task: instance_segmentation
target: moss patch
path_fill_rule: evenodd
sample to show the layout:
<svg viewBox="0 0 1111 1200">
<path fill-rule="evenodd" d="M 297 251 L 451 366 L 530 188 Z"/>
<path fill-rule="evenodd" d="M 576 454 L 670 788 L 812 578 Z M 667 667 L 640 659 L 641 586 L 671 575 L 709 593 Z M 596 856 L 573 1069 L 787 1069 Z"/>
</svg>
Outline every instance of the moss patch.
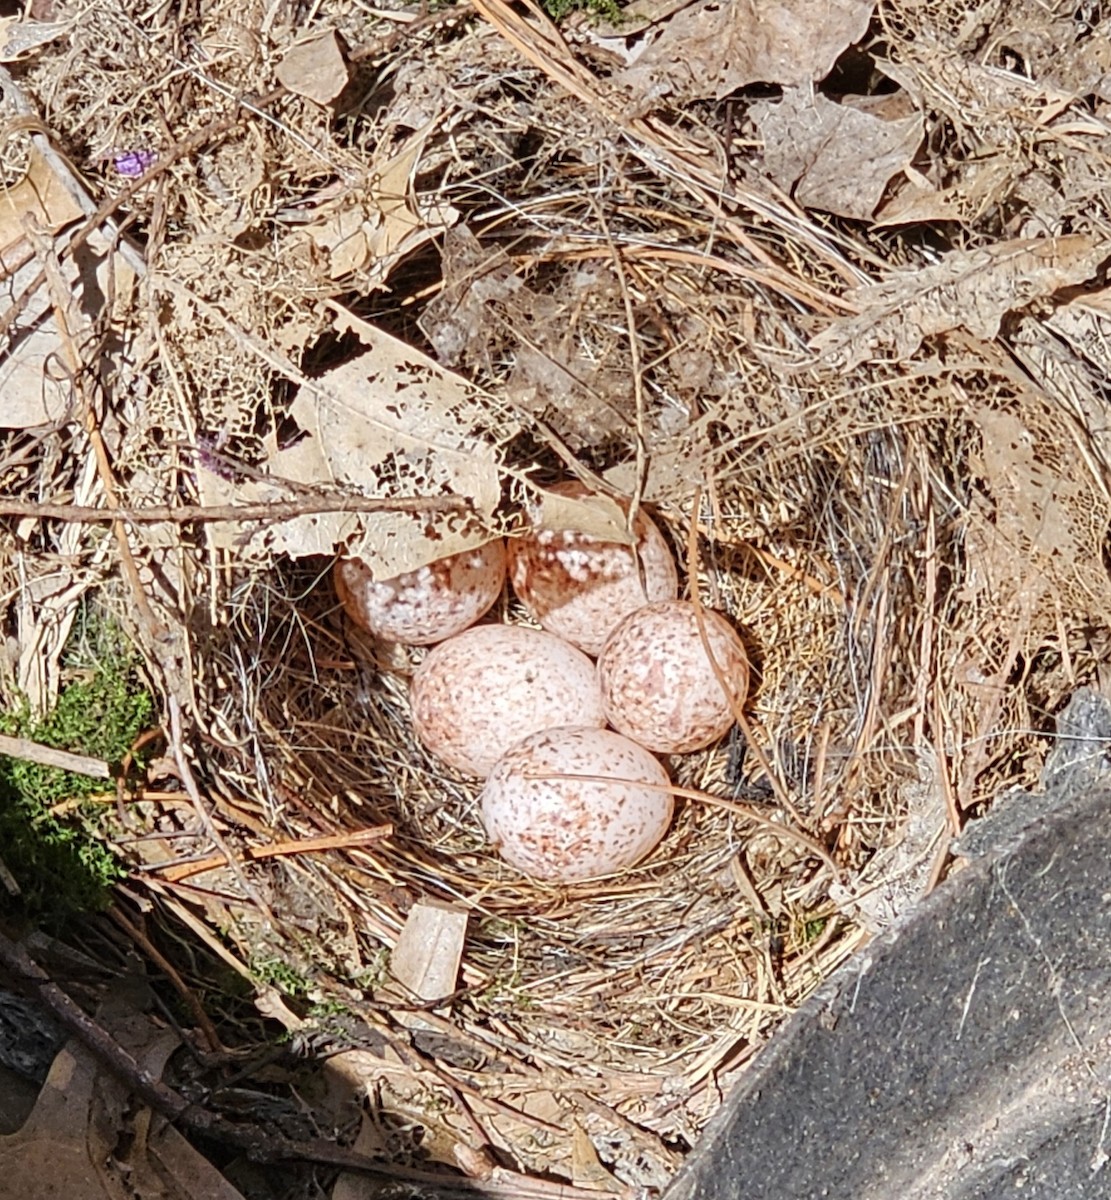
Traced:
<svg viewBox="0 0 1111 1200">
<path fill-rule="evenodd" d="M 20 910 L 28 916 L 53 922 L 76 912 L 100 909 L 107 904 L 109 886 L 122 875 L 117 861 L 100 836 L 112 808 L 86 801 L 111 787 L 102 781 L 0 755 L 0 855 L 22 891 L 14 899 L 0 889 L 0 903 Z M 56 708 L 45 720 L 35 721 L 25 703 L 0 712 L 0 733 L 25 737 L 56 748 L 91 755 L 117 765 L 153 718 L 155 704 L 138 677 L 136 655 L 115 623 L 103 616 L 89 616 L 81 625 L 65 664 L 72 681 L 63 688 Z"/>
</svg>

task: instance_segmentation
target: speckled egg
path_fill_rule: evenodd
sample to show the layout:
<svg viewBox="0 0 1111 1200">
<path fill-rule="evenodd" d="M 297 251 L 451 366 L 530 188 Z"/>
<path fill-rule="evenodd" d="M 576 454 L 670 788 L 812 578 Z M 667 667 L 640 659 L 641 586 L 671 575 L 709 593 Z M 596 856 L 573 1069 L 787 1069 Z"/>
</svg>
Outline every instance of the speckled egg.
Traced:
<svg viewBox="0 0 1111 1200">
<path fill-rule="evenodd" d="M 509 747 L 538 731 L 569 724 L 601 727 L 606 723 L 593 662 L 580 651 L 548 633 L 520 626 L 482 625 L 467 630 L 432 649 L 414 675 L 410 691 L 414 729 L 421 743 L 440 759 L 463 772 L 485 777 Z"/>
<path fill-rule="evenodd" d="M 632 548 L 572 530 L 538 530 L 528 536 L 509 540 L 509 574 L 513 589 L 533 617 L 546 629 L 594 656 L 601 650 L 607 636 L 623 616 L 649 602 L 673 599 L 679 594 L 676 565 L 661 531 L 642 511 L 636 517 L 637 550 L 644 574 L 643 587 Z M 589 489 L 575 480 L 551 488 L 556 494 L 580 498 L 590 494 Z"/>
<path fill-rule="evenodd" d="M 627 616 L 611 633 L 598 660 L 597 670 L 607 718 L 616 729 L 649 749 L 661 753 L 682 753 L 706 747 L 726 733 L 734 721 L 733 709 L 707 655 L 700 635 L 695 606 L 689 602 L 676 600 L 648 605 Z M 742 705 L 748 688 L 749 668 L 744 646 L 735 629 L 718 612 L 703 610 L 706 633 L 716 663 L 732 690 L 735 705 Z"/>
<path fill-rule="evenodd" d="M 336 592 L 349 617 L 362 628 L 387 641 L 418 645 L 434 644 L 468 628 L 489 610 L 502 590 L 506 572 L 505 544 L 500 538 L 477 548 L 444 558 L 391 579 L 375 582 L 367 565 L 358 558 L 338 559 L 333 573 Z"/>
<path fill-rule="evenodd" d="M 536 879 L 569 882 L 615 873 L 640 861 L 657 845 L 669 826 L 674 806 L 662 764 L 640 745 L 607 729 L 571 727 L 542 730 L 512 747 L 497 764 L 484 786 L 481 798 L 482 819 L 489 838 L 507 862 Z M 592 776 L 591 780 L 545 776 Z"/>
</svg>

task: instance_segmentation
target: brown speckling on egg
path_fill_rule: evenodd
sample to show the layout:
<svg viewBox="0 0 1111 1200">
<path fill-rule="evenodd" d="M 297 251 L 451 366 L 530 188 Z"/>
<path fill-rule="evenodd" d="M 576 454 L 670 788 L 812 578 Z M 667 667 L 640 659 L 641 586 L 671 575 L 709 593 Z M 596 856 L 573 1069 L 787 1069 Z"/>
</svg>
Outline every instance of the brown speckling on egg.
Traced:
<svg viewBox="0 0 1111 1200">
<path fill-rule="evenodd" d="M 599 652 L 609 632 L 624 615 L 649 602 L 674 598 L 678 593 L 678 575 L 672 555 L 658 527 L 642 511 L 635 522 L 637 549 L 647 590 L 643 586 L 631 546 L 602 541 L 580 532 L 541 530 L 526 537 L 511 540 L 509 547 L 509 576 L 515 592 L 541 626 L 595 656 Z M 589 489 L 575 480 L 552 487 L 554 493 L 575 497 L 589 496 Z"/>
<path fill-rule="evenodd" d="M 508 751 L 490 774 L 482 793 L 482 818 L 489 838 L 509 864 L 538 879 L 569 882 L 613 873 L 634 865 L 654 848 L 669 826 L 673 809 L 667 776 L 659 762 L 646 749 L 610 730 L 574 727 L 548 730 L 529 737 Z M 601 779 L 542 778 L 555 775 L 605 777 Z"/>
<path fill-rule="evenodd" d="M 607 718 L 615 728 L 647 748 L 660 753 L 683 753 L 706 747 L 726 733 L 734 721 L 733 708 L 708 659 L 699 632 L 697 614 L 692 603 L 677 600 L 648 605 L 629 615 L 614 629 L 596 664 Z M 738 634 L 721 614 L 704 609 L 706 632 L 716 663 L 733 690 L 734 704 L 742 704 L 747 691 L 749 673 L 747 656 Z"/>
<path fill-rule="evenodd" d="M 485 777 L 504 752 L 522 739 L 547 728 L 571 724 L 601 727 L 605 722 L 593 663 L 580 651 L 548 633 L 520 626 L 485 625 L 473 627 L 432 649 L 414 675 L 410 692 L 414 729 L 422 744 L 440 759 L 467 773 Z"/>
<path fill-rule="evenodd" d="M 375 581 L 368 566 L 358 558 L 338 559 L 334 573 L 335 590 L 346 612 L 357 625 L 384 640 L 414 645 L 429 645 L 443 640 L 470 627 L 488 611 L 502 591 L 506 570 L 505 544 L 500 538 L 477 548 L 449 556 L 389 580 Z"/>
</svg>

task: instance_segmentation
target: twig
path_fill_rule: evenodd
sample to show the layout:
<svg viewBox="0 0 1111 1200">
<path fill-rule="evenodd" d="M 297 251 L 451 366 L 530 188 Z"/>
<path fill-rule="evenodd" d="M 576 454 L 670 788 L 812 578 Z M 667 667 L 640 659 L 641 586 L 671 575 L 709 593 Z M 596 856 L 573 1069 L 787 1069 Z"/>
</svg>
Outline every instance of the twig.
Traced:
<svg viewBox="0 0 1111 1200">
<path fill-rule="evenodd" d="M 60 520 L 81 523 L 109 523 L 122 520 L 138 524 L 284 520 L 303 515 L 325 512 L 369 512 L 388 511 L 421 512 L 465 511 L 471 508 L 470 501 L 462 497 L 414 497 L 380 498 L 345 494 L 237 505 L 153 505 L 136 508 L 121 506 L 108 509 L 90 506 L 0 500 L 0 517 L 11 516 Z"/>
<path fill-rule="evenodd" d="M 22 890 L 18 882 L 2 859 L 0 859 L 0 881 L 11 897 L 21 896 Z"/>
<path fill-rule="evenodd" d="M 268 846 L 248 847 L 244 850 L 244 857 L 252 861 L 279 856 L 290 856 L 333 849 L 358 848 L 393 835 L 393 827 L 390 823 L 346 834 L 329 835 L 305 839 L 285 841 Z M 225 858 L 220 854 L 158 871 L 159 876 L 166 882 L 175 883 L 194 875 L 222 867 L 226 864 Z"/>
<path fill-rule="evenodd" d="M 111 770 L 107 762 L 90 756 L 68 752 L 36 742 L 26 738 L 0 735 L 0 755 L 38 764 L 93 778 L 111 779 Z"/>
<path fill-rule="evenodd" d="M 169 714 L 169 747 L 181 780 L 207 835 L 224 857 L 243 894 L 253 902 L 271 926 L 277 925 L 274 916 L 269 906 L 248 880 L 240 864 L 233 855 L 217 828 L 196 781 L 185 748 L 181 704 L 171 688 L 166 701 Z"/>
<path fill-rule="evenodd" d="M 192 1014 L 208 1045 L 209 1051 L 213 1053 L 226 1053 L 212 1022 L 195 993 L 188 985 L 174 966 L 151 941 L 143 929 L 131 922 L 117 905 L 109 909 L 109 915 L 164 974 L 177 991 Z"/>
</svg>

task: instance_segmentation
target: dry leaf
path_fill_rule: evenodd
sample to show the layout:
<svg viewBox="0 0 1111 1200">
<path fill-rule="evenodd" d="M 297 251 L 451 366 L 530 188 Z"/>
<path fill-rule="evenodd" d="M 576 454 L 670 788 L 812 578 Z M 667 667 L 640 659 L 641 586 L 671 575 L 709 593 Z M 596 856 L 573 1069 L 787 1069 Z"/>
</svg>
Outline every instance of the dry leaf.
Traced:
<svg viewBox="0 0 1111 1200">
<path fill-rule="evenodd" d="M 409 913 L 390 957 L 390 972 L 408 991 L 424 1000 L 442 999 L 456 990 L 469 916 L 465 910 L 449 903 L 430 899 L 415 902 Z"/>
<path fill-rule="evenodd" d="M 646 102 L 668 93 L 681 100 L 724 97 L 745 86 L 759 82 L 797 86 L 825 78 L 842 51 L 865 35 L 874 7 L 874 0 L 828 0 L 818 6 L 809 0 L 704 0 L 673 15 L 658 38 L 632 65 L 616 76 Z"/>
<path fill-rule="evenodd" d="M 9 63 L 29 58 L 44 46 L 68 33 L 74 22 L 48 22 L 28 20 L 19 17 L 9 16 L 0 19 L 0 62 Z"/>
<path fill-rule="evenodd" d="M 8 335 L 0 365 L 0 428 L 31 428 L 60 420 L 71 400 L 71 387 L 49 366 L 59 353 L 60 335 L 49 290 L 43 285 L 28 300 Z M 32 146 L 27 174 L 14 186 L 0 191 L 0 268 L 5 296 L 20 296 L 40 273 L 42 264 L 30 255 L 25 222 L 32 219 L 45 232 L 54 234 L 82 216 L 82 209 L 43 157 Z M 109 284 L 108 255 L 112 253 L 101 235 L 95 233 L 72 257 L 59 264 L 61 273 L 82 313 L 91 320 L 98 316 Z M 114 299 L 122 300 L 133 285 L 134 275 L 118 255 L 113 254 Z"/>
<path fill-rule="evenodd" d="M 70 194 L 66 186 L 36 149 L 31 147 L 27 173 L 18 183 L 0 190 L 0 267 L 10 271 L 22 259 L 22 253 L 11 254 L 12 248 L 23 245 L 26 235 L 26 221 L 30 216 L 46 231 L 55 232 L 83 215 L 82 210 Z"/>
<path fill-rule="evenodd" d="M 759 102 L 750 110 L 765 144 L 764 161 L 770 176 L 802 206 L 859 219 L 871 218 L 891 178 L 910 164 L 922 138 L 922 118 L 917 114 L 897 120 L 886 120 L 858 108 L 836 103 L 806 87 L 787 89 L 779 103 Z"/>
<path fill-rule="evenodd" d="M 274 451 L 260 467 L 270 478 L 237 482 L 201 464 L 197 472 L 202 502 L 211 506 L 288 499 L 305 488 L 338 487 L 370 497 L 456 497 L 467 502 L 469 513 L 321 512 L 258 526 L 245 535 L 238 523 L 216 524 L 209 530 L 213 545 L 264 561 L 277 555 L 332 555 L 341 549 L 366 560 L 376 578 L 389 578 L 489 541 L 506 483 L 514 485 L 520 498 L 544 494 L 526 478 L 505 467 L 502 448 L 520 431 L 517 421 L 500 402 L 398 339 L 346 313 L 335 321 L 340 335 L 355 332 L 367 350 L 314 381 L 304 380 L 289 415 L 303 433 L 293 443 Z M 596 527 L 608 510 L 595 500 L 572 502 L 584 523 Z M 618 539 L 624 536 L 624 522 L 614 532 Z"/>
<path fill-rule="evenodd" d="M 1070 514 L 1081 509 L 1083 498 L 1076 484 L 1061 477 L 1040 458 L 1036 440 L 1016 414 L 982 407 L 974 413 L 974 419 L 981 432 L 981 471 L 995 505 L 994 530 L 1025 560 L 1040 556 L 1060 556 L 1070 563 L 1086 557 L 1087 548 L 1082 546 Z"/>
<path fill-rule="evenodd" d="M 95 1098 L 96 1062 L 78 1043 L 70 1043 L 58 1053 L 29 1118 L 17 1133 L 0 1138 L 0 1173 L 9 1196 L 40 1197 L 48 1185 L 53 1195 L 70 1200 L 123 1200 L 124 1194 L 118 1179 L 109 1180 L 104 1166 L 113 1147 L 100 1130 L 90 1126 L 89 1114 Z"/>
<path fill-rule="evenodd" d="M 371 496 L 455 496 L 470 502 L 475 518 L 463 523 L 458 516 L 388 512 L 365 514 L 317 513 L 257 529 L 243 549 L 249 553 L 284 553 L 297 557 L 334 554 L 340 546 L 362 555 L 378 577 L 391 577 L 487 540 L 502 493 L 501 442 L 515 435 L 516 425 L 476 388 L 401 341 L 353 317 L 336 322 L 342 334 L 354 329 L 367 349 L 358 356 L 302 387 L 289 414 L 306 436 L 273 454 L 264 468 L 276 481 L 234 484 L 209 469 L 199 472 L 204 503 L 253 502 L 290 494 L 283 480 L 313 487 L 338 485 Z M 232 525 L 213 530 L 217 544 L 239 545 L 239 531 Z"/>
<path fill-rule="evenodd" d="M 974 223 L 1005 194 L 1017 168 L 1014 160 L 1004 154 L 972 159 L 958 165 L 956 181 L 941 189 L 932 187 L 923 177 L 918 176 L 900 187 L 880 208 L 874 218 L 875 225 L 883 227 L 898 225 L 942 221 L 962 221 Z"/>
<path fill-rule="evenodd" d="M 810 345 L 824 360 L 845 370 L 873 358 L 888 357 L 900 362 L 912 356 L 925 339 L 961 327 L 988 341 L 996 336 L 1003 316 L 1064 288 L 1090 279 L 1109 252 L 1108 246 L 1082 234 L 1041 239 L 1017 239 L 970 251 L 952 251 L 937 265 L 849 291 L 846 298 L 860 306 L 860 314 L 836 322 L 816 336 Z"/>
<path fill-rule="evenodd" d="M 597 1189 L 601 1192 L 622 1190 L 619 1183 L 603 1164 L 589 1135 L 577 1120 L 573 1123 L 572 1136 L 572 1180 L 576 1186 Z"/>
<path fill-rule="evenodd" d="M 278 81 L 291 92 L 324 105 L 335 99 L 346 87 L 349 77 L 347 65 L 335 30 L 326 30 L 294 45 L 286 52 L 276 70 Z"/>
<path fill-rule="evenodd" d="M 170 1200 L 244 1200 L 241 1194 L 173 1128 L 142 1106 L 134 1107 L 123 1085 L 101 1067 L 89 1051 L 74 1039 L 57 1054 L 30 1116 L 16 1133 L 0 1138 L 0 1169 L 3 1193 L 12 1197 L 58 1197 L 67 1200 L 130 1200 L 137 1196 Z M 139 1012 L 102 1010 L 98 1017 L 120 1045 L 129 1051 L 150 1078 L 160 1078 L 167 1059 L 180 1042 L 176 1035 L 156 1026 Z"/>
<path fill-rule="evenodd" d="M 370 269 L 373 283 L 382 283 L 400 259 L 449 228 L 458 218 L 458 211 L 448 205 L 427 205 L 422 208 L 413 194 L 413 176 L 424 145 L 433 128 L 433 122 L 411 135 L 391 157 L 371 167 L 372 182 L 367 195 L 345 193 L 338 208 L 308 227 L 307 232 L 317 247 L 326 251 L 329 257 L 329 276 L 336 279 Z"/>
<path fill-rule="evenodd" d="M 600 540 L 618 542 L 630 545 L 634 542 L 628 532 L 626 519 L 620 506 L 611 498 L 598 494 L 582 498 L 574 498 L 546 491 L 540 494 L 537 510 L 533 515 L 535 522 L 540 528 L 557 531 L 574 530 Z"/>
</svg>

